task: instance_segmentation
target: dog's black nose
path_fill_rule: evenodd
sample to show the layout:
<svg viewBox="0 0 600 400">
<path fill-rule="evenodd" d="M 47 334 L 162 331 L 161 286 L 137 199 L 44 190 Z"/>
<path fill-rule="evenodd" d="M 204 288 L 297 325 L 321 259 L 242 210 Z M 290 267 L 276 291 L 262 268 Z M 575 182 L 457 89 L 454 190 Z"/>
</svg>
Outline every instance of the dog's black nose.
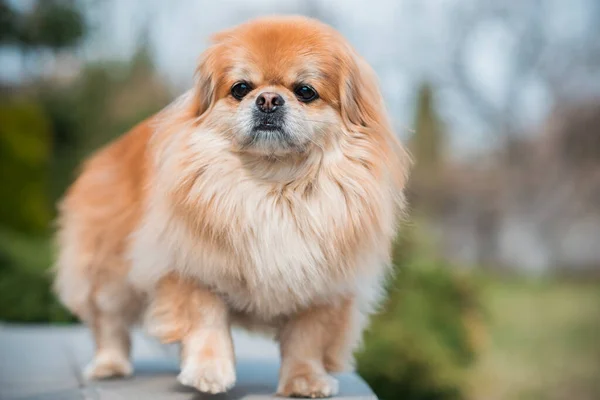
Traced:
<svg viewBox="0 0 600 400">
<path fill-rule="evenodd" d="M 279 94 L 272 92 L 263 92 L 258 96 L 256 100 L 256 104 L 259 110 L 266 113 L 272 113 L 285 104 L 285 100 Z"/>
</svg>

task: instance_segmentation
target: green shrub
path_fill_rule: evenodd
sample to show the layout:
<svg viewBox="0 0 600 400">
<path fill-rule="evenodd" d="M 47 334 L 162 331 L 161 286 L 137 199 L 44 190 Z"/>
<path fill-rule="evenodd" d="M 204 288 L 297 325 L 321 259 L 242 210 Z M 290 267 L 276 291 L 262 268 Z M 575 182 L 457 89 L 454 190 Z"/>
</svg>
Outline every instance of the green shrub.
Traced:
<svg viewBox="0 0 600 400">
<path fill-rule="evenodd" d="M 77 79 L 67 85 L 58 85 L 54 82 L 39 81 L 14 93 L 5 92 L 0 102 L 0 234 L 0 320 L 18 321 L 53 322 L 70 319 L 51 294 L 51 276 L 48 271 L 53 261 L 50 249 L 51 221 L 56 213 L 54 205 L 72 181 L 83 159 L 93 151 L 124 132 L 168 103 L 171 95 L 155 73 L 146 50 L 141 50 L 132 61 L 86 65 Z"/>
<path fill-rule="evenodd" d="M 51 140 L 50 125 L 47 117 L 42 108 L 35 102 L 17 100 L 0 102 L 0 179 L 2 183 L 0 191 L 0 216 L 1 226 L 10 228 L 24 233 L 37 234 L 45 232 L 52 217 L 52 208 L 48 194 L 49 161 L 51 154 Z"/>
<path fill-rule="evenodd" d="M 463 386 L 466 369 L 474 359 L 481 327 L 479 323 L 479 307 L 476 294 L 468 277 L 431 255 L 435 253 L 422 244 L 423 240 L 412 231 L 398 240 L 394 250 L 394 275 L 388 287 L 388 297 L 380 313 L 375 316 L 369 329 L 365 334 L 363 347 L 357 355 L 358 371 L 382 400 L 408 399 L 423 400 L 463 398 Z"/>
<path fill-rule="evenodd" d="M 51 249 L 50 242 L 46 236 L 35 237 L 5 230 L 0 230 L 0 320 L 19 322 L 55 322 L 72 321 L 73 319 L 58 302 L 51 290 L 51 276 L 47 268 L 51 263 Z"/>
</svg>

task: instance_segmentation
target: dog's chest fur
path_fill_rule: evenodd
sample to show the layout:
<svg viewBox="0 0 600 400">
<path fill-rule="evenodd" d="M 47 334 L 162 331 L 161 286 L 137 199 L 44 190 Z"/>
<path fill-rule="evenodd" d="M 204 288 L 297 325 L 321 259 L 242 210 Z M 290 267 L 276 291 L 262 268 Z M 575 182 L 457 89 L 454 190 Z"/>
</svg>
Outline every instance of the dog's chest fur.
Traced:
<svg viewBox="0 0 600 400">
<path fill-rule="evenodd" d="M 377 182 L 360 165 L 348 165 L 345 171 L 319 171 L 310 179 L 299 182 L 275 183 L 258 179 L 239 165 L 226 165 L 233 160 L 221 159 L 213 162 L 194 163 L 178 167 L 179 174 L 158 191 L 158 185 L 140 229 L 135 236 L 133 248 L 134 264 L 134 280 L 150 284 L 171 269 L 194 278 L 222 295 L 232 308 L 267 320 L 292 313 L 311 304 L 345 293 L 355 292 L 360 284 L 364 290 L 376 290 L 368 281 L 377 281 L 387 260 L 388 248 L 394 229 L 394 200 L 391 192 Z"/>
</svg>

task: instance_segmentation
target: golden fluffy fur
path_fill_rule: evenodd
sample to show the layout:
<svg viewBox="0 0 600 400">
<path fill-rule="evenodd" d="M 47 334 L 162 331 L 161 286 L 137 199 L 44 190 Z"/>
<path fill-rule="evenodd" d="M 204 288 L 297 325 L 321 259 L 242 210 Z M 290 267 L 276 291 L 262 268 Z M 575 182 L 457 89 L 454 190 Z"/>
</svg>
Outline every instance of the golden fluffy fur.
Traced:
<svg viewBox="0 0 600 400">
<path fill-rule="evenodd" d="M 235 383 L 234 357 L 230 333 L 231 323 L 273 332 L 281 345 L 282 364 L 278 394 L 320 397 L 336 394 L 337 382 L 328 374 L 347 367 L 367 314 L 377 298 L 380 282 L 385 272 L 398 216 L 401 212 L 408 158 L 391 129 L 373 71 L 336 31 L 314 20 L 298 17 L 271 17 L 253 21 L 216 35 L 212 46 L 202 55 L 194 87 L 165 109 L 91 157 L 61 204 L 56 289 L 63 302 L 93 329 L 97 352 L 86 373 L 92 378 L 131 374 L 128 327 L 146 310 L 144 322 L 149 332 L 165 342 L 182 342 L 182 370 L 178 380 L 206 392 L 223 392 Z M 252 134 L 256 97 L 265 92 L 277 93 L 285 100 L 284 135 Z M 306 104 L 295 97 L 294 89 L 299 83 L 312 85 L 320 97 Z M 231 86 L 240 81 L 249 82 L 252 90 L 239 101 L 230 94 Z"/>
</svg>

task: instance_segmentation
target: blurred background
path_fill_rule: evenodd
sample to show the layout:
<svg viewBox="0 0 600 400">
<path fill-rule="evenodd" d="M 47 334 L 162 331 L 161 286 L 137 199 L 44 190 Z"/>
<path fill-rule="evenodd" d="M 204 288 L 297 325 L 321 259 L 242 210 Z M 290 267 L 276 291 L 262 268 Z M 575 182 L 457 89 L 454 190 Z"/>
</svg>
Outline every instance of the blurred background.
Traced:
<svg viewBox="0 0 600 400">
<path fill-rule="evenodd" d="M 75 321 L 56 301 L 49 288 L 53 254 L 51 236 L 56 202 L 74 177 L 82 158 L 160 108 L 191 85 L 196 59 L 206 46 L 209 34 L 259 15 L 278 13 L 304 14 L 320 19 L 342 32 L 376 70 L 398 134 L 416 159 L 409 190 L 411 216 L 404 226 L 394 250 L 395 276 L 389 283 L 389 296 L 365 335 L 364 345 L 357 355 L 357 369 L 382 399 L 600 399 L 600 2 L 596 0 L 368 0 L 228 0 L 224 1 L 184 0 L 0 0 L 0 321 L 66 323 Z"/>
</svg>

